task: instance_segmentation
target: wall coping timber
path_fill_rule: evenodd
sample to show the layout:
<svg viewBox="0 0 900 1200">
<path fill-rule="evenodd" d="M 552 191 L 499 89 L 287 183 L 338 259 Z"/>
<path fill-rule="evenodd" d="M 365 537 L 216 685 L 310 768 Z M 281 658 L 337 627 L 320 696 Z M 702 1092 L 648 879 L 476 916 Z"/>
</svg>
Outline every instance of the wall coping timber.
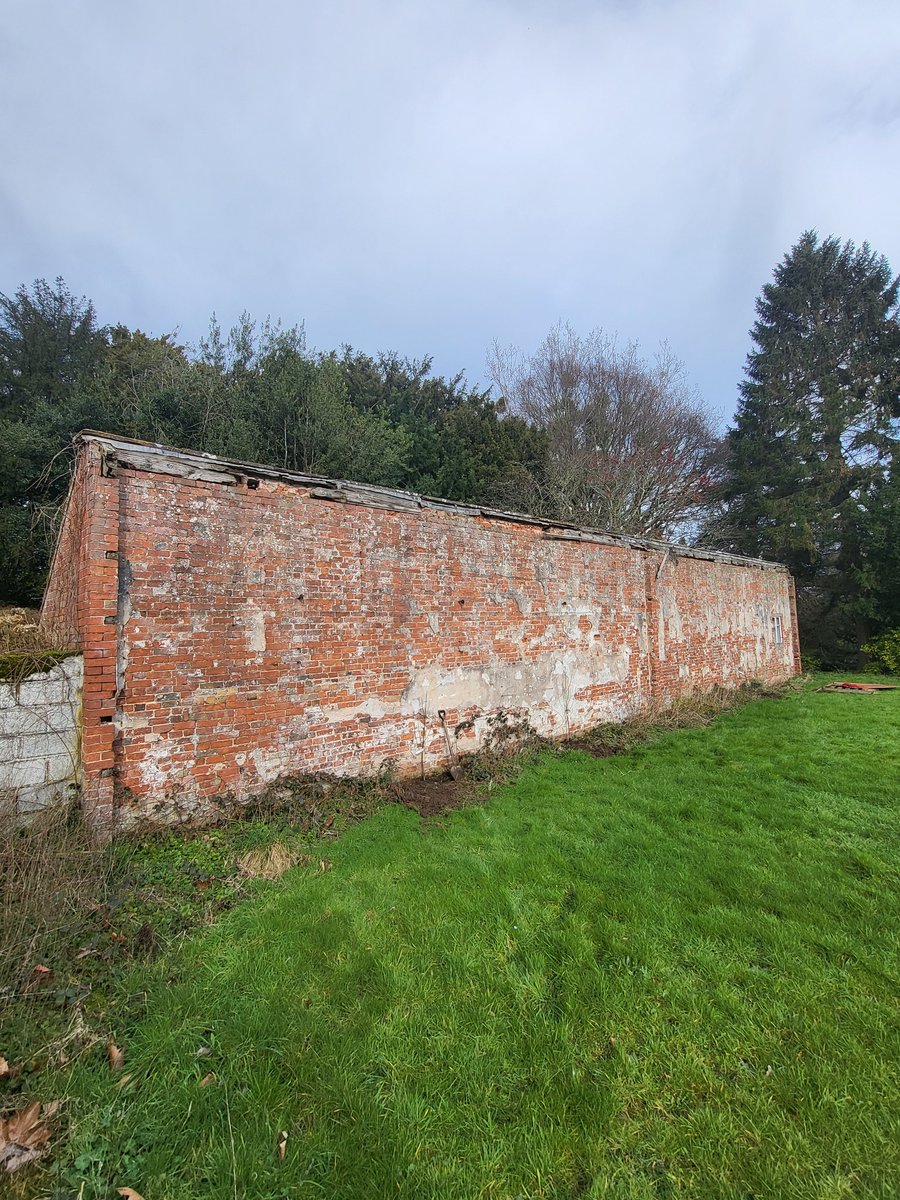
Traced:
<svg viewBox="0 0 900 1200">
<path fill-rule="evenodd" d="M 72 439 L 76 445 L 95 444 L 100 448 L 103 474 L 114 475 L 119 467 L 231 486 L 250 480 L 271 480 L 309 489 L 312 498 L 334 503 L 344 503 L 402 512 L 416 512 L 430 509 L 443 510 L 459 516 L 530 525 L 543 529 L 543 538 L 624 547 L 643 551 L 787 573 L 789 569 L 783 564 L 706 548 L 613 532 L 557 521 L 552 521 L 526 514 L 461 503 L 406 491 L 290 471 L 91 430 L 83 430 Z"/>
</svg>

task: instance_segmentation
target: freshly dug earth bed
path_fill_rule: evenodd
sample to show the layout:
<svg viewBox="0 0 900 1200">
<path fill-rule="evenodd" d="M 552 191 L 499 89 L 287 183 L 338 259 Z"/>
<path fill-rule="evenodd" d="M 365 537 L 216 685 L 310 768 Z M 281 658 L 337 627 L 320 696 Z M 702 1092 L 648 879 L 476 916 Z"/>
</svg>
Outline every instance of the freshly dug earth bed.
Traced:
<svg viewBox="0 0 900 1200">
<path fill-rule="evenodd" d="M 472 784 L 464 779 L 458 781 L 445 777 L 436 778 L 404 781 L 396 784 L 396 792 L 400 804 L 415 811 L 422 817 L 430 817 L 452 809 L 460 808 L 469 803 L 472 797 Z"/>
<path fill-rule="evenodd" d="M 566 749 L 582 751 L 596 758 L 603 758 L 626 752 L 627 747 L 593 741 L 588 738 L 576 738 L 565 741 L 564 745 Z"/>
</svg>

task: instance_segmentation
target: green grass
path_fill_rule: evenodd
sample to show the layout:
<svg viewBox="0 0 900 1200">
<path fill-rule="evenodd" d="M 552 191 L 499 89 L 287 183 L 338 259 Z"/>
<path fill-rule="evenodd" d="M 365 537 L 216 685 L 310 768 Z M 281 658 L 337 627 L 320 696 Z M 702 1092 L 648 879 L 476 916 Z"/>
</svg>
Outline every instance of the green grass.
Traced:
<svg viewBox="0 0 900 1200">
<path fill-rule="evenodd" d="M 126 1050 L 128 1081 L 118 1088 L 99 1051 L 72 1076 L 70 1159 L 58 1164 L 59 1196 L 106 1197 L 129 1185 L 151 1200 L 401 1197 L 413 1200 L 489 1197 L 778 1198 L 896 1197 L 900 1192 L 898 792 L 900 788 L 900 691 L 871 698 L 806 692 L 756 702 L 701 729 L 676 732 L 624 756 L 598 760 L 578 752 L 543 757 L 484 803 L 427 823 L 400 807 L 384 809 L 328 847 L 334 869 L 297 868 L 128 981 L 114 1036 Z M 284 1160 L 276 1153 L 282 1130 L 288 1133 Z"/>
</svg>

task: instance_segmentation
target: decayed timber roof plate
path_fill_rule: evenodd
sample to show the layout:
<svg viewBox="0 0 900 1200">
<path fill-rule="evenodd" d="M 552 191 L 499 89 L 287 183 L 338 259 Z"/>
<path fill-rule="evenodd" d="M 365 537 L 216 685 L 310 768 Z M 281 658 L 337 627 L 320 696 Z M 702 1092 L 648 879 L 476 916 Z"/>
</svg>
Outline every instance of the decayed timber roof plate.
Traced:
<svg viewBox="0 0 900 1200">
<path fill-rule="evenodd" d="M 311 496 L 320 500 L 357 504 L 394 511 L 415 512 L 431 509 L 443 510 L 462 516 L 533 525 L 542 529 L 546 539 L 619 546 L 735 565 L 787 572 L 785 565 L 770 561 L 626 534 L 619 534 L 523 514 L 425 496 L 406 491 L 290 471 L 194 451 L 190 451 L 86 429 L 74 437 L 75 444 L 97 443 L 104 452 L 105 469 L 113 473 L 118 465 L 137 470 L 226 485 L 234 485 L 252 479 L 273 480 L 310 489 Z"/>
</svg>

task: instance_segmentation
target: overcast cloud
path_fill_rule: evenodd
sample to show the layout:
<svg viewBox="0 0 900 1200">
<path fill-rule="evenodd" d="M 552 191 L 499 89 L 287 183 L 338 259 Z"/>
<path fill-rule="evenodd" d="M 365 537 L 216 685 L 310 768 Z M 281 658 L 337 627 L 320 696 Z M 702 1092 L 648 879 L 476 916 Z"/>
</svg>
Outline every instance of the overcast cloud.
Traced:
<svg viewBox="0 0 900 1200">
<path fill-rule="evenodd" d="M 494 339 L 531 349 L 559 319 L 639 339 L 648 353 L 667 338 L 707 402 L 727 416 L 734 408 L 757 292 L 805 227 L 869 242 L 899 270 L 898 187 L 900 180 L 900 5 L 894 0 L 670 0 L 446 1 L 138 0 L 0 0 L 0 57 L 5 110 L 0 132 L 0 291 L 61 273 L 73 291 L 93 297 L 101 319 L 197 340 L 214 309 L 227 325 L 243 310 L 305 324 L 310 345 L 433 354 L 437 370 L 483 381 L 486 350 Z"/>
</svg>

